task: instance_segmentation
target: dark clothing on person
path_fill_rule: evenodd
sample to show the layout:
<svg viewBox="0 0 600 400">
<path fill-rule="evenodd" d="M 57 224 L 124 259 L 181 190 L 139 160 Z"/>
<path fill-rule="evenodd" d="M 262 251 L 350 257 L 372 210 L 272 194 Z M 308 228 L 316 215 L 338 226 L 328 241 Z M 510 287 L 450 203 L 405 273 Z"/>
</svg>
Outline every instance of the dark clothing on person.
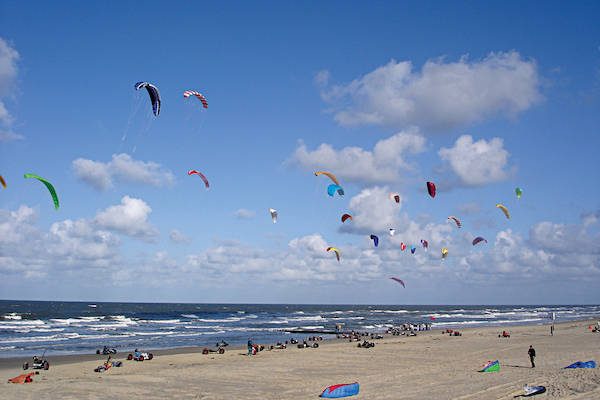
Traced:
<svg viewBox="0 0 600 400">
<path fill-rule="evenodd" d="M 530 358 L 531 366 L 533 368 L 535 368 L 535 365 L 534 360 L 536 356 L 536 354 L 535 350 L 531 345 L 528 351 L 528 354 Z"/>
</svg>

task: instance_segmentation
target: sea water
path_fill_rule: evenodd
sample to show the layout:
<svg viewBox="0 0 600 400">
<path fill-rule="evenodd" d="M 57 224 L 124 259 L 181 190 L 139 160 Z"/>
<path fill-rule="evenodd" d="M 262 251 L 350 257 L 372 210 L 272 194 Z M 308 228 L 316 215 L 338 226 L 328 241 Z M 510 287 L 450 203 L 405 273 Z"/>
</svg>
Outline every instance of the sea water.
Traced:
<svg viewBox="0 0 600 400">
<path fill-rule="evenodd" d="M 28 356 L 46 351 L 47 355 L 92 353 L 105 345 L 123 352 L 131 352 L 134 348 L 145 349 L 174 348 L 192 346 L 211 347 L 222 340 L 232 344 L 245 344 L 250 337 L 254 342 L 265 344 L 288 340 L 293 337 L 300 339 L 309 335 L 289 334 L 286 330 L 300 329 L 311 330 L 332 330 L 341 323 L 344 330 L 380 332 L 403 323 L 432 323 L 432 329 L 546 323 L 551 322 L 550 316 L 554 313 L 557 322 L 587 318 L 600 319 L 600 305 L 517 306 L 479 305 L 450 306 L 430 305 L 302 305 L 280 304 L 187 304 L 165 303 L 99 303 L 77 302 L 21 301 L 0 300 L 0 357 Z"/>
</svg>

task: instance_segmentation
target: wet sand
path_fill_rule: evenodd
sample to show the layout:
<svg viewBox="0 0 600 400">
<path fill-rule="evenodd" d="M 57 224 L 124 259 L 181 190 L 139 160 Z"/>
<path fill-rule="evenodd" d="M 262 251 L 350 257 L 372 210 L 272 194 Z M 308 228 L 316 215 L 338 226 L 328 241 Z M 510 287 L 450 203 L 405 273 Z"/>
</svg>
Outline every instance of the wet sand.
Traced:
<svg viewBox="0 0 600 400">
<path fill-rule="evenodd" d="M 99 355 L 49 356 L 50 369 L 34 376 L 34 382 L 22 385 L 4 383 L 0 397 L 8 399 L 123 399 L 151 399 L 160 398 L 183 399 L 301 399 L 317 398 L 324 388 L 334 384 L 360 382 L 360 394 L 352 399 L 510 399 L 522 393 L 524 384 L 547 386 L 547 393 L 534 397 L 538 399 L 600 399 L 600 369 L 560 369 L 576 361 L 600 360 L 600 333 L 592 333 L 587 327 L 596 321 L 576 321 L 556 324 L 555 336 L 550 336 L 549 324 L 506 327 L 462 328 L 462 336 L 449 336 L 438 330 L 419 332 L 417 337 L 385 335 L 383 339 L 375 340 L 376 346 L 368 349 L 357 348 L 357 343 L 340 340 L 319 341 L 319 348 L 298 349 L 294 344 L 283 350 L 265 350 L 249 357 L 245 347 L 227 347 L 225 354 L 201 354 L 202 348 L 191 348 L 153 351 L 154 360 L 139 362 L 126 360 L 127 353 L 113 355 L 113 360 L 123 362 L 123 366 L 99 374 L 92 371 L 107 358 Z M 0 359 L 0 377 L 5 381 L 23 373 L 21 366 L 23 359 Z M 500 371 L 485 373 L 476 372 L 488 361 L 500 360 Z M 536 368 L 531 368 L 527 351 L 531 344 L 537 351 Z M 509 330 L 511 338 L 498 338 L 501 330 Z"/>
</svg>

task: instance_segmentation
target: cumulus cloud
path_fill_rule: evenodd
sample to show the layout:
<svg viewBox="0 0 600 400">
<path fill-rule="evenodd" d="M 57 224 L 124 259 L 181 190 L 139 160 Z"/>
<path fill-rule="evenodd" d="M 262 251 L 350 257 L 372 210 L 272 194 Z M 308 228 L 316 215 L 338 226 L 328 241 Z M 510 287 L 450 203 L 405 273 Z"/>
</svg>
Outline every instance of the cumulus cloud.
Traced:
<svg viewBox="0 0 600 400">
<path fill-rule="evenodd" d="M 489 141 L 482 139 L 473 143 L 473 138 L 469 135 L 463 135 L 457 139 L 454 146 L 450 148 L 441 148 L 438 153 L 441 159 L 448 162 L 453 172 L 457 175 L 460 180 L 462 185 L 469 186 L 479 186 L 504 180 L 508 178 L 514 169 L 507 171 L 507 165 L 510 154 L 503 147 L 503 140 L 500 138 L 494 138 Z"/>
<path fill-rule="evenodd" d="M 122 153 L 120 154 L 113 154 L 112 160 L 107 163 L 80 158 L 73 161 L 72 166 L 75 174 L 78 178 L 99 190 L 106 190 L 114 187 L 113 178 L 122 181 L 130 182 L 159 187 L 173 185 L 175 179 L 172 172 L 162 169 L 161 165 L 152 161 L 146 162 L 134 159 L 128 154 Z"/>
<path fill-rule="evenodd" d="M 4 103 L 6 99 L 11 97 L 14 90 L 18 72 L 18 68 L 17 63 L 20 57 L 18 52 L 7 41 L 0 37 L 0 125 L 6 129 L 0 129 L 0 141 L 8 141 L 12 140 L 23 139 L 23 136 L 14 133 L 10 128 L 14 121 L 14 117 L 9 112 Z"/>
<path fill-rule="evenodd" d="M 74 221 L 68 220 L 53 223 L 46 233 L 37 226 L 38 210 L 25 206 L 20 206 L 17 211 L 0 210 L 0 273 L 6 277 L 13 274 L 21 278 L 31 279 L 47 277 L 60 270 L 73 271 L 77 272 L 91 268 L 111 269 L 117 266 L 120 261 L 118 250 L 120 243 L 119 237 L 111 233 L 98 228 L 91 221 L 83 219 Z"/>
<path fill-rule="evenodd" d="M 182 233 L 179 231 L 175 229 L 174 229 L 169 232 L 169 238 L 172 242 L 177 243 L 190 243 L 190 239 Z"/>
<path fill-rule="evenodd" d="M 334 85 L 322 91 L 322 98 L 338 109 L 334 118 L 342 125 L 374 124 L 387 126 L 396 129 L 414 125 L 433 131 L 443 131 L 465 126 L 498 115 L 513 117 L 542 100 L 539 90 L 540 82 L 535 61 L 523 59 L 517 51 L 493 53 L 481 60 L 469 61 L 467 55 L 455 62 L 447 62 L 443 59 L 427 61 L 420 71 L 414 71 L 411 61 L 397 62 L 393 59 L 387 64 L 346 85 Z"/>
<path fill-rule="evenodd" d="M 407 154 L 417 154 L 426 150 L 425 139 L 419 134 L 417 129 L 411 128 L 376 143 L 373 151 L 367 151 L 360 147 L 345 147 L 337 151 L 331 145 L 323 143 L 315 151 L 309 151 L 305 145 L 301 143 L 292 156 L 285 163 L 289 165 L 295 165 L 305 170 L 312 171 L 322 170 L 335 171 L 338 178 L 346 182 L 356 182 L 366 184 L 379 184 L 399 181 L 401 177 L 400 170 L 414 170 L 413 166 L 405 160 Z"/>
<path fill-rule="evenodd" d="M 389 191 L 388 187 L 374 187 L 364 189 L 357 195 L 351 198 L 348 207 L 354 219 L 352 222 L 341 225 L 339 229 L 340 232 L 365 234 L 374 233 L 387 233 L 390 227 L 396 229 L 406 225 L 408 218 L 406 215 L 400 216 L 402 200 L 402 196 L 399 204 L 389 198 Z"/>
<path fill-rule="evenodd" d="M 234 216 L 238 218 L 239 219 L 251 219 L 255 218 L 255 212 L 250 210 L 244 209 L 237 209 L 239 210 L 235 211 Z"/>
<path fill-rule="evenodd" d="M 93 221 L 100 227 L 118 232 L 150 242 L 155 242 L 159 233 L 157 229 L 148 222 L 148 215 L 152 210 L 149 205 L 142 200 L 126 196 L 121 199 L 121 204 L 109 207 L 105 210 L 97 213 Z"/>
</svg>

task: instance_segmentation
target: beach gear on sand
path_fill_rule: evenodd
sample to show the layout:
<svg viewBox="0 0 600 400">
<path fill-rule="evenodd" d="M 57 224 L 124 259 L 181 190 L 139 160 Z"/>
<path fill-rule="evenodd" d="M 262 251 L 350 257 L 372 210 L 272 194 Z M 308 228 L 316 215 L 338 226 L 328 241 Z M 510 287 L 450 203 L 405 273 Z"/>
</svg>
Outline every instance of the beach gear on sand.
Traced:
<svg viewBox="0 0 600 400">
<path fill-rule="evenodd" d="M 324 398 L 337 398 L 348 397 L 356 395 L 359 393 L 359 382 L 348 384 L 340 384 L 331 386 L 327 388 L 318 396 Z"/>
<path fill-rule="evenodd" d="M 514 398 L 521 397 L 526 397 L 533 396 L 539 394 L 545 393 L 546 391 L 546 387 L 544 386 L 527 386 L 527 385 L 524 387 L 525 393 L 520 395 L 514 396 Z"/>
<path fill-rule="evenodd" d="M 491 361 L 483 367 L 483 369 L 478 372 L 486 372 L 499 371 L 499 361 L 497 360 L 493 362 L 491 362 Z"/>
<path fill-rule="evenodd" d="M 35 373 L 30 373 L 26 374 L 23 374 L 18 376 L 14 378 L 8 379 L 9 384 L 10 383 L 15 383 L 19 384 L 30 383 L 32 382 L 32 378 Z"/>
<path fill-rule="evenodd" d="M 576 362 L 563 368 L 563 369 L 574 368 L 594 368 L 596 367 L 596 363 L 593 361 L 584 362 L 580 361 L 578 361 Z"/>
</svg>

